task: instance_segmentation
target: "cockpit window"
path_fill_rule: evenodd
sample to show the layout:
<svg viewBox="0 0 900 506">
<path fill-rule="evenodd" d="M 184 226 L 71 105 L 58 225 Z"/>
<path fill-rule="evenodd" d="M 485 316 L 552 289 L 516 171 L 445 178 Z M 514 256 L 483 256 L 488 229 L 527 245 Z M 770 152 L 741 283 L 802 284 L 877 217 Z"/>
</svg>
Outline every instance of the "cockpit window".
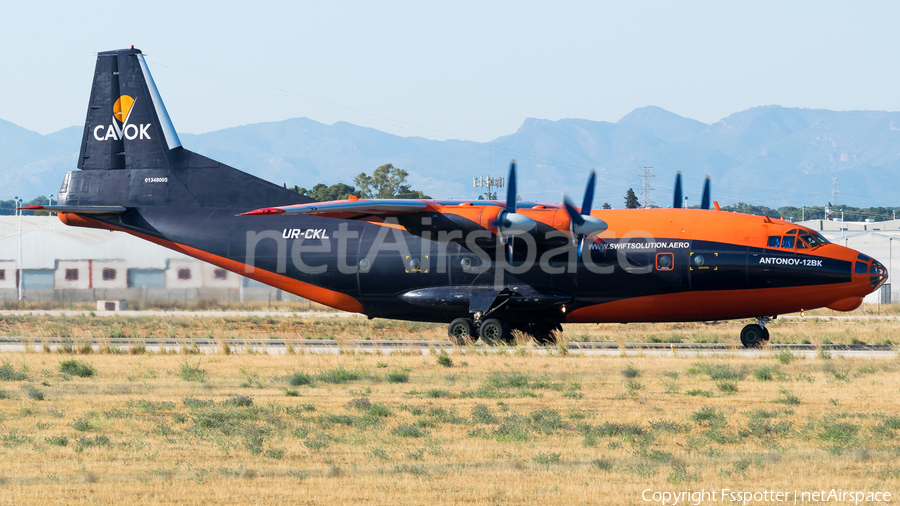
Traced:
<svg viewBox="0 0 900 506">
<path fill-rule="evenodd" d="M 768 239 L 767 243 L 767 247 L 776 247 L 776 248 L 780 246 L 781 238 L 780 236 L 769 236 Z"/>
<path fill-rule="evenodd" d="M 795 241 L 795 237 L 793 236 L 784 236 L 782 239 L 781 247 L 785 249 L 793 249 Z"/>
<path fill-rule="evenodd" d="M 806 238 L 802 236 L 800 237 L 802 238 L 798 238 L 796 244 L 796 248 L 799 249 L 806 249 L 810 247 L 802 240 L 802 239 Z"/>
<path fill-rule="evenodd" d="M 799 236 L 801 240 L 805 241 L 810 247 L 814 248 L 823 244 L 819 240 L 816 236 L 803 232 L 801 232 L 800 236 Z"/>
<path fill-rule="evenodd" d="M 855 264 L 855 268 L 854 270 L 855 274 L 866 274 L 867 268 L 867 264 L 863 262 L 856 262 Z"/>
<path fill-rule="evenodd" d="M 816 232 L 812 232 L 812 234 L 820 243 L 821 244 L 828 244 L 830 243 L 825 237 L 820 234 Z"/>
<path fill-rule="evenodd" d="M 858 260 L 862 261 L 863 262 L 868 262 L 872 258 L 864 254 L 860 253 L 858 256 Z"/>
<path fill-rule="evenodd" d="M 786 235 L 793 235 L 797 234 L 798 230 L 799 229 L 792 229 L 787 232 L 786 231 Z"/>
</svg>

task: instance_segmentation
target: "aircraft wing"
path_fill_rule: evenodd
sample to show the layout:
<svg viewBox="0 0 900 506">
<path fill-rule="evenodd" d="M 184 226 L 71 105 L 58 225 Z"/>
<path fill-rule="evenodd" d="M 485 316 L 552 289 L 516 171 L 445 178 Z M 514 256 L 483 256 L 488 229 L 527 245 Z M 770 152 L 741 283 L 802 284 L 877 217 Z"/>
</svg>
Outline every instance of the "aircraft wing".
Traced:
<svg viewBox="0 0 900 506">
<path fill-rule="evenodd" d="M 393 215 L 419 212 L 430 206 L 421 200 L 401 199 L 380 199 L 352 200 L 337 201 L 263 208 L 239 214 L 238 216 L 250 216 L 288 214 L 308 214 L 326 217 L 346 217 L 350 215 Z"/>
<path fill-rule="evenodd" d="M 55 205 L 35 205 L 33 206 L 26 206 L 18 207 L 19 210 L 44 211 L 63 213 L 92 214 L 121 214 L 128 210 L 122 206 L 77 206 Z"/>
</svg>

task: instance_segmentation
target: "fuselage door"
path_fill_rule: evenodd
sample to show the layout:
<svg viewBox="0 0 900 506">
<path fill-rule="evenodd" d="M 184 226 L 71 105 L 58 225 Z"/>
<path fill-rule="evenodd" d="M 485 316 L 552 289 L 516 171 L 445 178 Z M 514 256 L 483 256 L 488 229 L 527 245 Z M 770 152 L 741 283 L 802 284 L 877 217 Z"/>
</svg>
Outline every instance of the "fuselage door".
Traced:
<svg viewBox="0 0 900 506">
<path fill-rule="evenodd" d="M 729 245 L 728 249 L 720 248 L 704 248 L 691 251 L 689 257 L 689 268 L 692 290 L 727 290 L 746 289 L 748 285 L 747 276 L 747 247 Z"/>
</svg>

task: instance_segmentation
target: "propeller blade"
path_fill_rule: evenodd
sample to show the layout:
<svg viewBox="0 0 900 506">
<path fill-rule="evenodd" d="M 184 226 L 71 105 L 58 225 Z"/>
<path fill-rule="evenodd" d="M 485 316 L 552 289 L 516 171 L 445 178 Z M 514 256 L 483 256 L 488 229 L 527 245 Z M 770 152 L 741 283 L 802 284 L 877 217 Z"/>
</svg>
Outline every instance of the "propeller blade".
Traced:
<svg viewBox="0 0 900 506">
<path fill-rule="evenodd" d="M 592 203 L 595 189 L 596 171 L 592 170 L 591 174 L 588 181 L 585 191 L 581 212 L 581 214 L 586 215 L 590 215 L 592 208 Z"/>
<path fill-rule="evenodd" d="M 676 176 L 673 207 L 676 208 L 683 208 L 683 202 L 682 181 L 681 172 L 679 171 Z"/>
<path fill-rule="evenodd" d="M 701 209 L 710 209 L 710 177 L 707 175 L 704 185 L 701 202 Z"/>
<path fill-rule="evenodd" d="M 574 225 L 580 225 L 584 224 L 585 220 L 581 213 L 577 211 L 569 200 L 567 196 L 564 196 L 563 204 L 565 209 L 571 220 Z"/>
<path fill-rule="evenodd" d="M 516 173 L 516 163 L 514 159 L 511 162 L 509 174 L 507 182 L 507 188 L 506 209 L 508 213 L 516 213 L 516 198 L 517 194 Z"/>
<path fill-rule="evenodd" d="M 514 241 L 514 236 L 510 236 L 509 239 L 507 246 L 508 250 L 508 261 L 509 265 L 513 265 Z"/>
</svg>

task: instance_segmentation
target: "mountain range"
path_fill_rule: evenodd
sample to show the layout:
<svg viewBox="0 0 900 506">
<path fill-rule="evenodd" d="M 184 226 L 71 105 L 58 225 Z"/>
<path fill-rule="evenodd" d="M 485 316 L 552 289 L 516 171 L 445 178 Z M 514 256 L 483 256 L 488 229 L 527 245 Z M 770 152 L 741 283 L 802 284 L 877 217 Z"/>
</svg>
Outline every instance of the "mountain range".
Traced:
<svg viewBox="0 0 900 506">
<path fill-rule="evenodd" d="M 735 113 L 713 124 L 705 124 L 650 105 L 633 111 L 614 123 L 579 119 L 546 120 L 527 118 L 516 132 L 485 143 L 398 136 L 344 122 L 328 125 L 304 118 L 239 126 L 201 134 L 179 134 L 184 147 L 276 183 L 308 187 L 318 183 L 349 183 L 361 172 L 371 173 L 377 167 L 388 162 L 409 172 L 410 186 L 436 198 L 475 198 L 481 190 L 473 187 L 473 177 L 483 175 L 506 176 L 510 159 L 519 160 L 519 195 L 526 200 L 558 202 L 566 192 L 578 203 L 590 168 L 598 170 L 597 204 L 605 202 L 621 208 L 626 190 L 633 187 L 641 198 L 640 167 L 653 166 L 650 198 L 655 205 L 670 206 L 675 171 L 683 172 L 689 204 L 698 203 L 703 177 L 712 176 L 714 199 L 725 205 L 739 201 L 772 207 L 787 205 L 822 205 L 831 200 L 836 177 L 837 202 L 857 206 L 900 204 L 900 113 L 875 111 L 834 111 L 762 106 Z M 0 201 L 19 195 L 27 198 L 56 192 L 66 170 L 74 170 L 83 128 L 77 125 L 44 136 L 0 119 Z"/>
</svg>

